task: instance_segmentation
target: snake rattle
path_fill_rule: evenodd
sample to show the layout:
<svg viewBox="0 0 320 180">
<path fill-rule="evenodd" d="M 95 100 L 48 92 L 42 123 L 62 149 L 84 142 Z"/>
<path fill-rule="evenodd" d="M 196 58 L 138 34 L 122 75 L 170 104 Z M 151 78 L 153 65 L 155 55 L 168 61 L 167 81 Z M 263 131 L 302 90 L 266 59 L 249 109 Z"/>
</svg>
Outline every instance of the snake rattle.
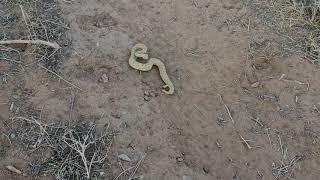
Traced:
<svg viewBox="0 0 320 180">
<path fill-rule="evenodd" d="M 165 84 L 166 85 L 162 86 L 162 91 L 167 94 L 173 94 L 174 92 L 174 86 L 172 82 L 169 78 L 167 74 L 166 69 L 164 64 L 161 60 L 154 58 L 150 58 L 148 54 L 147 53 L 147 49 L 146 45 L 142 44 L 137 44 L 135 45 L 134 45 L 131 51 L 131 55 L 129 59 L 129 65 L 133 68 L 137 70 L 147 72 L 145 71 L 150 71 L 154 65 L 158 67 L 160 74 L 161 79 L 162 79 Z M 141 58 L 147 61 L 146 63 L 142 63 L 137 61 L 138 58 Z"/>
</svg>

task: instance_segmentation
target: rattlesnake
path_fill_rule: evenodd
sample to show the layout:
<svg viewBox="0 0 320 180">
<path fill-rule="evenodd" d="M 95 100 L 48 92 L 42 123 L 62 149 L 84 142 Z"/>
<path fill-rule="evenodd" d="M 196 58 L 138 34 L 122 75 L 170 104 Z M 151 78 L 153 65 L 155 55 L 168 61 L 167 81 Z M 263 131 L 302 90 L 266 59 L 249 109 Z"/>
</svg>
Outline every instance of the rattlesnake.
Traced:
<svg viewBox="0 0 320 180">
<path fill-rule="evenodd" d="M 161 87 L 163 88 L 162 91 L 167 94 L 173 94 L 174 92 L 174 86 L 167 74 L 165 66 L 161 60 L 154 58 L 150 58 L 148 54 L 147 53 L 147 49 L 146 45 L 142 44 L 137 44 L 135 45 L 134 45 L 131 51 L 131 55 L 129 59 L 129 65 L 133 68 L 142 71 L 150 71 L 154 65 L 158 67 L 160 74 L 160 76 L 165 84 L 165 85 Z M 142 58 L 142 59 L 146 60 L 146 63 L 138 62 L 137 60 L 138 58 Z"/>
</svg>

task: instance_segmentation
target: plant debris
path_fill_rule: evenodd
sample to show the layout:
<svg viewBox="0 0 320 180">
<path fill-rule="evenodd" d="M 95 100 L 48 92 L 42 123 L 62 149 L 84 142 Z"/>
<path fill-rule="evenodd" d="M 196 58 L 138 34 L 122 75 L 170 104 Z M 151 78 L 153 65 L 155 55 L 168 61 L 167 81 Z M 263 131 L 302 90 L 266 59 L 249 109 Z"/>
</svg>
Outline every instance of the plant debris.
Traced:
<svg viewBox="0 0 320 180">
<path fill-rule="evenodd" d="M 0 41 L 6 42 L 9 41 L 20 41 L 37 42 L 28 45 L 24 44 L 0 45 L 0 60 L 5 60 L 16 64 L 20 64 L 24 66 L 29 66 L 37 63 L 41 63 L 48 69 L 56 73 L 59 73 L 59 68 L 63 60 L 68 53 L 71 43 L 65 32 L 69 29 L 67 24 L 62 17 L 62 13 L 56 0 L 3 0 L 0 6 L 1 11 L 0 12 Z M 32 57 L 30 58 L 34 62 L 26 62 L 24 56 Z M 55 42 L 50 44 L 44 43 L 37 43 L 40 42 Z M 60 48 L 51 48 L 53 47 L 62 47 Z M 54 45 L 51 47 L 47 45 Z"/>
<path fill-rule="evenodd" d="M 27 152 L 32 152 L 31 154 L 34 160 L 30 165 L 32 175 L 53 174 L 58 180 L 75 179 L 84 179 L 99 178 L 102 173 L 107 167 L 107 160 L 109 149 L 111 145 L 115 133 L 107 131 L 99 136 L 96 127 L 94 123 L 84 122 L 76 122 L 66 125 L 53 123 L 47 124 L 34 117 L 24 118 L 26 117 L 14 117 L 15 127 L 11 128 L 17 135 L 17 142 L 21 144 Z"/>
</svg>

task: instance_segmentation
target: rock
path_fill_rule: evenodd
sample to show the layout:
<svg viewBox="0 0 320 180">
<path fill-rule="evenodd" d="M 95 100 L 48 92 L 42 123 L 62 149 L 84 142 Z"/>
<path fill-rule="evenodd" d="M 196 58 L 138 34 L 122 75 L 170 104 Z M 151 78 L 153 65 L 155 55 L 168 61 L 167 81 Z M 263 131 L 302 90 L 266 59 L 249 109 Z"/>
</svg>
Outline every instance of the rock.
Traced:
<svg viewBox="0 0 320 180">
<path fill-rule="evenodd" d="M 185 160 L 184 159 L 183 157 L 176 157 L 177 162 L 181 162 Z"/>
<path fill-rule="evenodd" d="M 147 148 L 148 152 L 152 152 L 156 150 L 156 146 L 152 144 L 148 145 Z"/>
<path fill-rule="evenodd" d="M 12 113 L 14 106 L 14 102 L 13 102 L 10 107 L 9 109 Z"/>
<path fill-rule="evenodd" d="M 108 74 L 103 74 L 101 78 L 103 83 L 107 83 L 109 80 L 108 76 L 106 75 Z"/>
<path fill-rule="evenodd" d="M 146 92 L 145 90 L 144 95 L 149 97 L 150 95 L 150 94 L 147 90 Z"/>
<path fill-rule="evenodd" d="M 154 92 L 151 92 L 150 95 L 152 97 L 156 97 L 156 96 Z"/>
<path fill-rule="evenodd" d="M 207 174 L 209 173 L 209 167 L 208 166 L 204 166 L 203 169 L 204 173 Z"/>
<path fill-rule="evenodd" d="M 256 82 L 252 84 L 251 85 L 252 88 L 256 88 L 259 87 L 260 83 L 258 82 Z"/>
<path fill-rule="evenodd" d="M 11 135 L 10 133 L 10 138 L 13 139 L 17 136 L 13 133 Z"/>
<path fill-rule="evenodd" d="M 118 156 L 119 159 L 125 161 L 130 162 L 131 160 L 127 155 L 123 154 L 122 154 Z"/>
<path fill-rule="evenodd" d="M 103 176 L 104 178 L 105 172 L 99 172 L 99 174 L 102 178 Z"/>
<path fill-rule="evenodd" d="M 150 101 L 152 99 L 148 96 L 144 96 L 144 100 L 146 101 Z"/>
</svg>

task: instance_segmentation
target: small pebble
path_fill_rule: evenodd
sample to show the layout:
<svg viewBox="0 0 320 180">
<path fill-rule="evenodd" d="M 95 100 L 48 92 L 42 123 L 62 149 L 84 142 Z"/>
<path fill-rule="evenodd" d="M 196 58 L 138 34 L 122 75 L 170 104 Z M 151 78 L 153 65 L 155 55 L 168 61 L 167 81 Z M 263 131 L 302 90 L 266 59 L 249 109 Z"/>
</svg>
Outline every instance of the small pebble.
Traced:
<svg viewBox="0 0 320 180">
<path fill-rule="evenodd" d="M 12 113 L 14 107 L 14 103 L 12 103 L 9 109 Z"/>
<path fill-rule="evenodd" d="M 118 156 L 119 159 L 125 161 L 130 162 L 131 160 L 127 155 L 123 154 L 122 154 Z"/>
<path fill-rule="evenodd" d="M 14 139 L 16 136 L 13 132 L 11 135 L 10 133 L 10 138 Z"/>
<path fill-rule="evenodd" d="M 175 159 L 179 162 L 181 162 L 185 159 L 182 157 L 178 157 Z"/>
<path fill-rule="evenodd" d="M 150 152 L 152 152 L 156 150 L 156 146 L 152 144 L 151 144 L 147 146 L 147 150 Z"/>
<path fill-rule="evenodd" d="M 109 80 L 108 76 L 105 74 L 103 74 L 101 78 L 103 83 L 107 83 Z"/>
<path fill-rule="evenodd" d="M 252 88 L 256 88 L 259 87 L 260 83 L 258 82 L 256 82 L 252 84 L 251 85 Z"/>
<path fill-rule="evenodd" d="M 149 96 L 144 96 L 144 100 L 146 101 L 150 101 L 151 100 Z"/>
<path fill-rule="evenodd" d="M 150 93 L 147 91 L 145 91 L 144 94 L 146 96 L 150 96 Z"/>
<path fill-rule="evenodd" d="M 105 172 L 99 172 L 99 173 L 102 178 L 105 174 Z"/>
<path fill-rule="evenodd" d="M 203 169 L 204 173 L 208 174 L 209 172 L 209 168 L 206 166 L 204 166 Z"/>
<path fill-rule="evenodd" d="M 156 97 L 156 96 L 154 92 L 151 92 L 150 95 L 152 97 Z"/>
</svg>

